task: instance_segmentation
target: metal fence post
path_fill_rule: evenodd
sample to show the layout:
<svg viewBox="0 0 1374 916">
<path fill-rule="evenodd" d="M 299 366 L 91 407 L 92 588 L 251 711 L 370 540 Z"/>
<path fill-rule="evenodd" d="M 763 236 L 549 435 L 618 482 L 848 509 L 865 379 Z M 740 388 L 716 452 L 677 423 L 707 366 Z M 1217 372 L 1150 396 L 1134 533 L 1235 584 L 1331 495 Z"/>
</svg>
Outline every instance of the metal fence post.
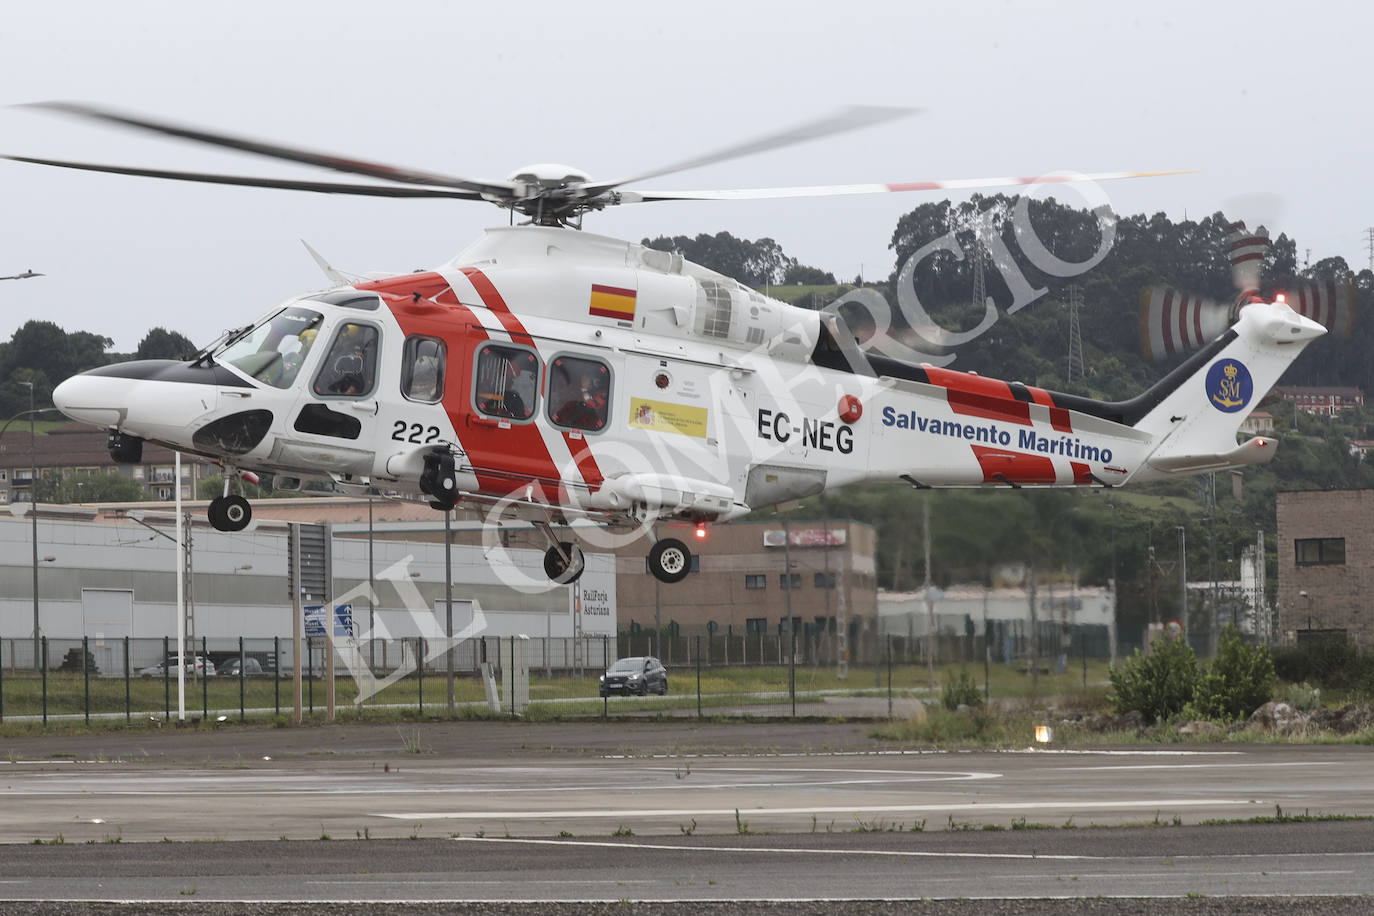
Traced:
<svg viewBox="0 0 1374 916">
<path fill-rule="evenodd" d="M 698 719 L 702 718 L 701 670 L 700 637 L 695 637 L 697 644 L 697 663 L 696 667 L 697 683 L 697 703 Z"/>
<path fill-rule="evenodd" d="M 274 715 L 280 716 L 280 699 L 279 695 L 280 679 L 280 636 L 274 637 Z"/>
<path fill-rule="evenodd" d="M 3 723 L 4 712 L 3 670 L 4 666 L 3 659 L 3 640 L 0 640 L 0 723 Z"/>
<path fill-rule="evenodd" d="M 164 636 L 163 641 L 163 659 L 162 666 L 164 673 L 164 715 L 165 719 L 170 720 L 170 692 L 169 645 L 169 637 Z"/>
<path fill-rule="evenodd" d="M 308 696 L 308 706 L 312 718 L 314 714 L 313 693 L 314 678 L 313 665 L 313 637 L 306 637 L 307 670 Z"/>
<path fill-rule="evenodd" d="M 246 662 L 244 648 L 244 638 L 240 634 L 239 641 L 239 678 L 240 722 L 245 721 L 245 674 Z"/>
<path fill-rule="evenodd" d="M 201 657 L 203 666 L 201 674 L 202 692 L 202 718 L 208 721 L 208 676 L 207 678 L 209 661 L 208 656 L 208 642 L 207 637 L 202 636 Z"/>
<path fill-rule="evenodd" d="M 423 637 L 417 637 L 416 652 L 418 691 L 418 713 L 423 718 L 423 688 L 424 666 L 424 641 Z"/>
<path fill-rule="evenodd" d="M 887 686 L 888 716 L 891 721 L 893 717 L 892 665 L 892 636 L 888 633 L 887 640 Z"/>
<path fill-rule="evenodd" d="M 41 640 L 41 666 L 42 722 L 46 726 L 48 717 L 47 688 L 48 653 L 48 638 L 45 634 Z"/>
<path fill-rule="evenodd" d="M 88 647 L 88 637 L 83 635 L 82 642 L 83 693 L 84 715 L 85 724 L 89 726 L 90 718 L 90 687 L 89 680 L 90 658 Z"/>
<path fill-rule="evenodd" d="M 123 639 L 123 658 L 124 674 L 126 693 L 126 724 L 131 724 L 131 686 L 130 657 L 130 637 L 126 636 Z"/>
</svg>

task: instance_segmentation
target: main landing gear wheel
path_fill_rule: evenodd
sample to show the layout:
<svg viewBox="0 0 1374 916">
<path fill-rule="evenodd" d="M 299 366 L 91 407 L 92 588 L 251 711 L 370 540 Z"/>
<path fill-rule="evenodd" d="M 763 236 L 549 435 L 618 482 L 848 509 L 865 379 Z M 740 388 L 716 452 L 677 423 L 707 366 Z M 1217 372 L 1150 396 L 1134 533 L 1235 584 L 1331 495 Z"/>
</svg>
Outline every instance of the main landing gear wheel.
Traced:
<svg viewBox="0 0 1374 916">
<path fill-rule="evenodd" d="M 689 574 L 691 567 L 691 553 L 685 544 L 677 539 L 667 538 L 655 542 L 649 554 L 648 561 L 650 572 L 660 581 L 671 584 L 681 581 Z"/>
<path fill-rule="evenodd" d="M 231 495 L 213 498 L 210 503 L 207 514 L 212 527 L 219 531 L 234 532 L 243 530 L 250 523 L 252 516 L 251 506 L 247 499 L 239 495 Z"/>
<path fill-rule="evenodd" d="M 546 574 L 554 583 L 562 585 L 570 584 L 580 578 L 585 569 L 585 557 L 581 548 L 570 542 L 560 542 L 557 547 L 551 546 L 544 555 L 544 569 Z M 568 559 L 564 561 L 564 554 Z"/>
</svg>

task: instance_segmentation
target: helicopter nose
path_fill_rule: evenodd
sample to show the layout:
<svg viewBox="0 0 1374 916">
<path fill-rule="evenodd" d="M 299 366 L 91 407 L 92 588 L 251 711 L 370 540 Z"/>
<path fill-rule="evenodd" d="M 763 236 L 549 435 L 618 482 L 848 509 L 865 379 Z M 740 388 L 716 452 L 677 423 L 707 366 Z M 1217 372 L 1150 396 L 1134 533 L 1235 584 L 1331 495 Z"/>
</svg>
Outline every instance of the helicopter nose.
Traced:
<svg viewBox="0 0 1374 916">
<path fill-rule="evenodd" d="M 143 437 L 175 442 L 188 439 L 191 427 L 215 409 L 219 398 L 218 388 L 212 375 L 191 374 L 173 361 L 136 361 L 97 368 L 72 377 L 60 384 L 53 392 L 53 404 L 64 414 L 75 421 L 105 428 L 114 428 Z"/>
<path fill-rule="evenodd" d="M 61 383 L 52 391 L 53 405 L 69 418 L 75 421 L 101 427 L 118 427 L 128 411 L 122 405 L 129 403 L 132 386 L 138 382 L 131 379 L 93 377 L 83 373 L 72 377 Z"/>
</svg>

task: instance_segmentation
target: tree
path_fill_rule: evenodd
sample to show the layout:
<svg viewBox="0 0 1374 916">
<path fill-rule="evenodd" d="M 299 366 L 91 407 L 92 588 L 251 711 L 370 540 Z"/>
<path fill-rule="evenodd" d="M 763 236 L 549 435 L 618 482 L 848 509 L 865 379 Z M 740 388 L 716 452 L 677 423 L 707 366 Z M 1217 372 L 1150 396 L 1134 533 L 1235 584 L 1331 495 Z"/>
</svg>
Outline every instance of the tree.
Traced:
<svg viewBox="0 0 1374 916">
<path fill-rule="evenodd" d="M 134 353 L 134 359 L 188 359 L 199 349 L 185 336 L 177 332 L 167 330 L 161 327 L 156 327 L 147 332 Z"/>
<path fill-rule="evenodd" d="M 51 472 L 42 475 L 35 488 L 35 495 L 38 502 L 57 503 L 127 502 L 148 500 L 148 494 L 141 483 L 112 469 L 106 473 L 78 474 L 70 477 L 60 476 Z"/>
<path fill-rule="evenodd" d="M 1243 718 L 1269 700 L 1277 679 L 1273 662 L 1267 647 L 1263 645 L 1245 646 L 1235 625 L 1228 624 L 1223 630 L 1219 641 L 1217 655 L 1203 673 L 1197 684 L 1194 707 L 1201 716 L 1211 719 L 1233 720 Z"/>
<path fill-rule="evenodd" d="M 728 232 L 721 231 L 713 235 L 703 233 L 693 238 L 685 236 L 646 238 L 640 243 L 653 249 L 673 252 L 696 264 L 734 279 L 748 286 L 756 288 L 783 283 L 789 272 L 798 269 L 810 272 L 808 276 L 830 277 L 829 281 L 813 281 L 834 283 L 833 277 L 816 269 L 798 265 L 795 259 L 787 256 L 780 245 L 769 237 L 754 241 L 736 238 Z"/>
</svg>

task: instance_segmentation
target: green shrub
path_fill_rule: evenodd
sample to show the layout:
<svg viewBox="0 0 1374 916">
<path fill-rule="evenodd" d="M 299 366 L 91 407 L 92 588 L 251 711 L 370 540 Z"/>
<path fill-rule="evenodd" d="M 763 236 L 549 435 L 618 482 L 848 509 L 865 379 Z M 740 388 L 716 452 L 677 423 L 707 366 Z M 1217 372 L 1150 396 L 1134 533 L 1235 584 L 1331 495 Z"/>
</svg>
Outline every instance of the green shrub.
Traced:
<svg viewBox="0 0 1374 916">
<path fill-rule="evenodd" d="M 1113 667 L 1109 674 L 1112 687 L 1108 700 L 1118 715 L 1134 710 L 1139 711 L 1147 724 L 1169 719 L 1193 699 L 1198 679 L 1198 665 L 1194 650 L 1182 639 L 1161 638 L 1154 640 L 1149 655 L 1142 655 L 1138 650 L 1120 665 Z"/>
<path fill-rule="evenodd" d="M 1264 645 L 1245 646 L 1235 625 L 1227 625 L 1220 636 L 1217 654 L 1198 680 L 1193 704 L 1205 719 L 1235 720 L 1247 716 L 1271 697 L 1277 678 L 1268 649 Z"/>
<path fill-rule="evenodd" d="M 951 711 L 956 710 L 959 705 L 966 705 L 972 707 L 980 707 L 983 701 L 982 692 L 970 674 L 965 669 L 960 669 L 957 673 L 951 672 L 947 673 L 940 695 L 941 704 L 946 709 Z"/>
<path fill-rule="evenodd" d="M 1374 684 L 1374 657 L 1361 653 L 1355 644 L 1338 636 L 1303 641 L 1295 645 L 1278 648 L 1273 654 L 1273 662 L 1277 674 L 1282 680 L 1295 683 L 1306 682 L 1327 689 L 1367 689 Z"/>
</svg>

